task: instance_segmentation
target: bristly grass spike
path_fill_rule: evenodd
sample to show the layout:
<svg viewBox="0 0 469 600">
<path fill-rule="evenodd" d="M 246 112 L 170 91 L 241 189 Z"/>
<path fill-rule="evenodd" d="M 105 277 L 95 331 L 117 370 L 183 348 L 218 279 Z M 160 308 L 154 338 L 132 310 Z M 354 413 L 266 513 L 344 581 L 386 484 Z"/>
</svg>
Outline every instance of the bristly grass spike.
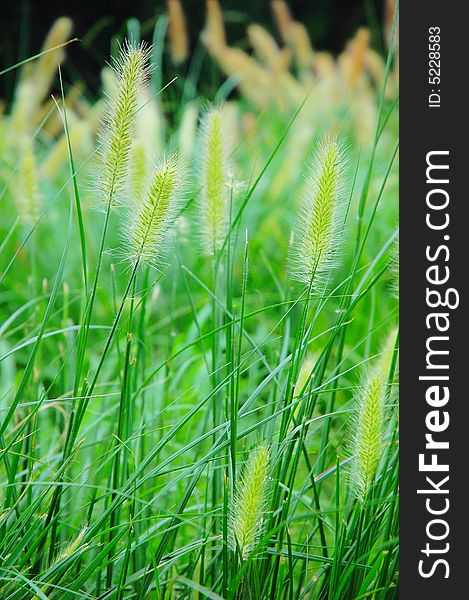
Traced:
<svg viewBox="0 0 469 600">
<path fill-rule="evenodd" d="M 318 146 L 311 160 L 293 245 L 290 257 L 290 264 L 293 277 L 305 285 L 312 285 L 312 289 L 318 289 L 329 277 L 337 262 L 343 228 L 345 190 L 344 179 L 346 162 L 343 142 L 334 137 L 326 137 Z"/>
<path fill-rule="evenodd" d="M 221 107 L 211 107 L 203 117 L 201 127 L 202 143 L 200 217 L 200 234 L 201 244 L 204 254 L 208 256 L 214 256 L 223 243 L 228 228 L 229 218 L 230 151 L 227 132 L 224 126 L 223 111 Z"/>
<path fill-rule="evenodd" d="M 248 557 L 258 539 L 261 532 L 268 499 L 269 483 L 269 471 L 270 453 L 267 444 L 262 444 L 252 451 L 244 468 L 236 487 L 234 504 L 231 511 L 229 537 L 230 545 L 233 551 L 239 549 L 244 560 Z"/>
<path fill-rule="evenodd" d="M 117 89 L 115 97 L 109 100 L 104 125 L 101 132 L 100 169 L 98 184 L 105 205 L 115 205 L 119 195 L 124 189 L 129 166 L 129 161 L 136 116 L 139 105 L 141 89 L 147 80 L 149 72 L 148 61 L 150 49 L 143 43 L 138 46 L 126 42 L 121 48 L 119 56 L 113 66 L 117 76 Z"/>
<path fill-rule="evenodd" d="M 174 223 L 180 203 L 181 195 L 181 183 L 180 172 L 181 168 L 179 164 L 177 154 L 173 155 L 156 165 L 145 189 L 138 199 L 130 206 L 130 223 L 127 230 L 125 251 L 128 259 L 133 265 L 140 263 L 154 265 L 163 258 L 164 248 L 168 233 Z"/>
</svg>

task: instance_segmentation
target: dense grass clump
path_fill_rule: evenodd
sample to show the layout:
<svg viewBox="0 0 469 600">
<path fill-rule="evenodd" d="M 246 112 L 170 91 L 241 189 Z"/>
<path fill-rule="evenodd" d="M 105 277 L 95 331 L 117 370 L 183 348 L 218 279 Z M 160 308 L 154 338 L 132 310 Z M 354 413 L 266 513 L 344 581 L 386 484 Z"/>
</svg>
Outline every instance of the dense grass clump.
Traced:
<svg viewBox="0 0 469 600">
<path fill-rule="evenodd" d="M 0 264 L 0 598 L 7 600 L 146 599 L 199 598 L 242 600 L 325 600 L 392 599 L 398 597 L 398 487 L 397 416 L 398 300 L 396 296 L 397 128 L 392 35 L 387 65 L 369 46 L 365 32 L 358 33 L 336 64 L 312 49 L 306 30 L 292 18 L 284 2 L 273 2 L 283 47 L 258 25 L 248 28 L 254 56 L 227 44 L 220 5 L 209 1 L 201 56 L 235 78 L 198 96 L 197 60 L 184 77 L 163 82 L 161 65 L 166 16 L 155 24 L 153 48 L 137 44 L 139 27 L 132 23 L 132 44 L 120 40 L 121 57 L 103 70 L 103 96 L 92 102 L 58 76 L 54 99 L 43 91 L 51 85 L 51 65 L 62 59 L 71 22 L 59 21 L 39 58 L 21 64 L 14 104 L 0 116 L 1 179 Z M 171 61 L 179 70 L 188 56 L 181 2 L 170 2 Z M 349 121 L 367 106 L 371 133 Z M 235 100 L 226 97 L 236 84 L 242 95 Z"/>
</svg>

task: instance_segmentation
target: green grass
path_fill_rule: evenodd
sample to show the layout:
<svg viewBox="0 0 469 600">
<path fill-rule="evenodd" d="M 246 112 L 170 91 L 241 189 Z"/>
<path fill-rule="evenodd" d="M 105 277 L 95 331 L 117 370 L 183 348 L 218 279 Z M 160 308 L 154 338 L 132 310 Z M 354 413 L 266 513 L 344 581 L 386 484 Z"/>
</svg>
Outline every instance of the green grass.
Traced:
<svg viewBox="0 0 469 600">
<path fill-rule="evenodd" d="M 232 155 L 237 183 L 230 198 L 228 235 L 214 258 L 202 255 L 197 209 L 200 191 L 196 142 L 191 162 L 184 167 L 184 203 L 165 262 L 154 267 L 130 266 L 122 259 L 128 213 L 120 206 L 104 213 L 94 209 L 100 203 L 93 179 L 96 148 L 78 160 L 72 140 L 66 96 L 57 99 L 66 139 L 67 161 L 52 179 L 39 178 L 43 212 L 33 223 L 20 218 L 14 183 L 19 157 L 10 143 L 11 120 L 2 117 L 0 279 L 0 598 L 7 600 L 99 598 L 325 599 L 398 598 L 398 469 L 397 374 L 395 354 L 387 373 L 386 414 L 378 469 L 363 498 L 355 496 L 348 439 L 357 393 L 366 372 L 377 364 L 384 343 L 397 324 L 398 311 L 389 264 L 397 235 L 397 107 L 379 95 L 375 141 L 367 148 L 358 146 L 343 126 L 348 142 L 348 205 L 337 269 L 331 272 L 328 286 L 306 288 L 291 280 L 288 269 L 290 234 L 299 212 L 307 155 L 294 172 L 282 173 L 281 167 L 296 147 L 303 106 L 291 114 L 263 113 L 258 117 L 259 137 L 255 147 L 240 135 Z M 233 506 L 244 465 L 262 444 L 269 446 L 268 494 L 254 547 L 248 555 L 230 544 Z M 172 148 L 186 100 L 192 100 L 197 73 L 191 72 L 185 85 L 163 91 L 160 100 L 173 111 L 173 131 L 168 132 L 168 148 Z M 33 134 L 39 166 L 54 144 L 42 131 L 47 120 Z M 310 150 L 325 132 L 318 129 L 311 132 Z M 241 115 L 250 111 L 242 99 L 236 104 Z M 158 23 L 154 34 L 161 37 L 164 22 Z M 162 86 L 157 70 L 152 84 Z"/>
</svg>

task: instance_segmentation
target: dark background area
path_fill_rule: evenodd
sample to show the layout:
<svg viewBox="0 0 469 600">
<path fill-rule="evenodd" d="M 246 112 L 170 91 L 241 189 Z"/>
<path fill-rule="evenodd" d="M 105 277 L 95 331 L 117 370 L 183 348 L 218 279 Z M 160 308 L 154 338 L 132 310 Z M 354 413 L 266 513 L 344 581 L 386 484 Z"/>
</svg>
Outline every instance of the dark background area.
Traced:
<svg viewBox="0 0 469 600">
<path fill-rule="evenodd" d="M 143 37 L 150 41 L 156 19 L 167 10 L 165 0 L 71 0 L 67 2 L 50 0 L 6 0 L 2 7 L 2 18 L 0 26 L 0 69 L 15 63 L 40 51 L 43 41 L 56 17 L 64 15 L 71 17 L 74 23 L 73 36 L 80 38 L 81 42 L 69 45 L 65 70 L 65 80 L 84 79 L 90 94 L 96 93 L 100 84 L 100 70 L 110 53 L 111 39 L 116 34 L 125 34 L 127 30 L 127 19 L 134 17 L 141 21 Z M 345 42 L 360 25 L 367 25 L 372 29 L 374 45 L 381 50 L 380 27 L 382 21 L 384 0 L 289 0 L 292 16 L 306 24 L 316 49 L 326 49 L 336 53 L 342 49 Z M 229 43 L 244 43 L 246 24 L 253 21 L 264 25 L 277 36 L 269 0 L 223 0 L 221 4 L 226 18 Z M 205 0 L 182 0 L 185 11 L 192 47 L 195 47 L 204 24 L 205 12 Z M 0 96 L 9 102 L 12 98 L 17 70 L 0 78 Z"/>
</svg>

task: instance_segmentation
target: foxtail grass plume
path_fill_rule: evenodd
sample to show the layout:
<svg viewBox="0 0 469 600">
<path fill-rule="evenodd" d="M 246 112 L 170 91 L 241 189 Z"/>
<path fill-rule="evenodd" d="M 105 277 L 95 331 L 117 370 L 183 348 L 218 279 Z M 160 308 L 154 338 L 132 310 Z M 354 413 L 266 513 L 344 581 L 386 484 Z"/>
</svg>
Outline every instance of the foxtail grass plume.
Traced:
<svg viewBox="0 0 469 600">
<path fill-rule="evenodd" d="M 101 153 L 101 165 L 99 181 L 99 187 L 102 193 L 105 204 L 115 204 L 116 198 L 124 188 L 128 169 L 130 150 L 141 88 L 147 78 L 148 72 L 148 61 L 149 49 L 144 45 L 136 46 L 126 43 L 122 48 L 119 57 L 113 66 L 117 77 L 117 91 L 114 98 L 110 100 L 104 129 L 101 135 L 102 148 Z"/>
<path fill-rule="evenodd" d="M 271 5 L 272 10 L 276 23 L 278 29 L 281 37 L 284 42 L 288 41 L 289 31 L 293 20 L 287 3 L 283 0 L 272 0 Z"/>
<path fill-rule="evenodd" d="M 179 64 L 187 60 L 189 52 L 189 43 L 185 17 L 180 0 L 167 0 L 168 16 L 168 30 L 170 45 L 170 52 L 172 60 L 175 64 Z"/>
<path fill-rule="evenodd" d="M 218 108 L 212 108 L 205 114 L 202 124 L 203 151 L 202 156 L 202 171 L 200 210 L 201 242 L 204 253 L 208 256 L 213 256 L 220 248 L 227 232 L 229 212 L 229 151 L 226 132 L 222 122 L 222 110 Z"/>
<path fill-rule="evenodd" d="M 85 536 L 89 530 L 88 526 L 83 526 L 75 538 L 71 540 L 57 556 L 51 566 L 54 567 L 70 559 L 72 560 L 77 559 L 80 554 L 88 548 L 89 544 L 83 541 Z M 47 597 L 46 594 L 50 591 L 49 586 L 46 582 L 40 589 L 41 593 L 41 597 Z M 35 595 L 34 598 L 38 598 L 40 596 Z"/>
<path fill-rule="evenodd" d="M 290 54 L 287 48 L 280 49 L 272 35 L 266 29 L 259 25 L 255 24 L 250 24 L 247 28 L 247 32 L 250 43 L 260 61 L 272 68 L 276 70 L 282 69 L 283 70 L 288 69 Z"/>
<path fill-rule="evenodd" d="M 17 134 L 28 133 L 32 134 L 40 120 L 40 115 L 42 103 L 47 97 L 54 79 L 58 72 L 58 64 L 64 60 L 65 54 L 64 48 L 56 48 L 68 40 L 72 30 L 72 21 L 66 17 L 60 17 L 53 23 L 42 48 L 43 54 L 36 61 L 26 64 L 22 69 L 19 83 L 16 89 L 12 118 L 13 126 Z"/>
<path fill-rule="evenodd" d="M 364 71 L 366 64 L 367 54 L 369 50 L 370 34 L 369 30 L 365 28 L 359 28 L 355 35 L 347 44 L 345 51 L 341 56 L 342 59 L 346 58 L 348 59 L 344 64 L 344 76 L 346 77 L 347 83 L 351 86 L 355 85 L 359 82 L 360 78 L 364 77 Z"/>
<path fill-rule="evenodd" d="M 244 97 L 255 107 L 262 110 L 272 106 L 278 99 L 279 94 L 277 88 L 273 86 L 272 75 L 269 71 L 261 66 L 251 55 L 239 48 L 225 46 L 219 52 L 215 46 L 206 45 L 208 49 L 217 61 L 223 72 L 229 77 L 237 77 L 239 89 Z"/>
<path fill-rule="evenodd" d="M 233 508 L 230 517 L 230 532 L 229 542 L 233 551 L 239 550 L 243 559 L 248 557 L 261 533 L 268 499 L 269 469 L 270 453 L 268 447 L 262 444 L 252 453 L 244 467 L 240 480 L 237 484 Z"/>
<path fill-rule="evenodd" d="M 220 46 L 226 46 L 226 36 L 224 22 L 219 0 L 207 0 L 206 5 L 206 24 L 204 34 L 211 38 L 211 43 Z"/>
<path fill-rule="evenodd" d="M 64 60 L 65 54 L 64 48 L 58 48 L 42 55 L 38 60 L 35 75 L 36 95 L 39 103 L 47 97 L 54 78 L 57 74 L 58 68 L 58 64 Z M 44 43 L 43 50 L 49 50 L 64 43 L 70 38 L 73 28 L 73 24 L 70 18 L 62 16 L 57 19 L 50 30 Z"/>
<path fill-rule="evenodd" d="M 344 152 L 342 144 L 334 138 L 327 138 L 319 145 L 311 164 L 298 225 L 291 255 L 291 264 L 293 276 L 299 281 L 308 286 L 312 279 L 312 287 L 317 288 L 319 283 L 324 281 L 335 264 L 341 235 L 344 198 L 344 175 L 345 163 Z"/>
<path fill-rule="evenodd" d="M 128 258 L 133 265 L 141 263 L 154 265 L 161 259 L 164 243 L 169 230 L 173 224 L 176 217 L 179 204 L 181 187 L 180 182 L 180 169 L 176 154 L 157 165 L 152 174 L 146 190 L 137 202 L 134 208 L 127 234 L 127 245 L 126 252 Z"/>
<path fill-rule="evenodd" d="M 300 72 L 306 72 L 314 67 L 314 51 L 312 46 L 307 28 L 301 22 L 294 21 L 290 26 L 288 33 L 288 42 L 291 47 Z"/>
<path fill-rule="evenodd" d="M 362 385 L 358 391 L 355 400 L 355 409 L 351 424 L 350 435 L 350 451 L 353 457 L 349 474 L 350 482 L 355 495 L 361 502 L 365 500 L 376 474 L 380 460 L 383 437 L 383 429 L 387 380 L 383 375 L 383 369 L 378 367 L 367 374 Z"/>
<path fill-rule="evenodd" d="M 84 526 L 79 532 L 75 538 L 70 541 L 70 542 L 62 551 L 57 557 L 54 564 L 57 564 L 65 560 L 74 554 L 86 548 L 88 544 L 82 544 L 84 538 L 89 529 L 88 530 L 88 526 Z"/>
</svg>

